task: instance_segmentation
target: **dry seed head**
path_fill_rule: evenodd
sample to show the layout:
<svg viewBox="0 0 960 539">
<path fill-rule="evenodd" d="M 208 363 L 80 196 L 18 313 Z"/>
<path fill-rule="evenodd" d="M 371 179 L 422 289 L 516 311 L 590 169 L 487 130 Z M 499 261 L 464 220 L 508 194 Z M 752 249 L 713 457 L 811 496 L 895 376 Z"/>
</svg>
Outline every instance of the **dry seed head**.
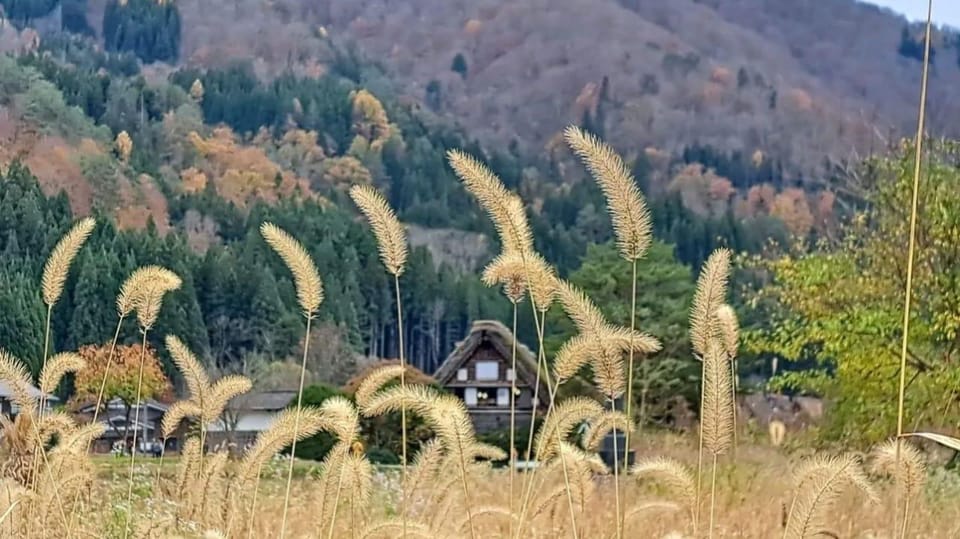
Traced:
<svg viewBox="0 0 960 539">
<path fill-rule="evenodd" d="M 181 279 L 174 272 L 159 266 L 152 265 L 139 268 L 128 277 L 121 286 L 117 299 L 118 316 L 125 317 L 131 313 L 146 294 L 149 288 L 155 285 L 168 290 L 178 289 L 181 285 Z"/>
<path fill-rule="evenodd" d="M 608 433 L 614 430 L 621 433 L 625 433 L 628 429 L 631 433 L 635 430 L 631 422 L 623 412 L 619 412 L 605 411 L 602 415 L 591 421 L 589 428 L 583 435 L 582 446 L 588 451 L 594 452 L 599 451 L 601 444 Z"/>
<path fill-rule="evenodd" d="M 217 420 L 222 414 L 227 405 L 232 398 L 247 392 L 252 388 L 252 382 L 247 378 L 240 375 L 229 375 L 221 378 L 214 383 L 206 394 L 201 407 L 202 415 L 202 420 L 207 423 Z"/>
<path fill-rule="evenodd" d="M 542 461 L 546 460 L 557 454 L 559 447 L 558 442 L 567 438 L 572 429 L 582 423 L 598 417 L 604 413 L 604 409 L 597 401 L 584 397 L 572 397 L 560 402 L 554 409 L 554 413 L 544 422 L 537 433 L 535 443 L 535 453 L 537 460 Z"/>
<path fill-rule="evenodd" d="M 483 270 L 482 279 L 485 285 L 490 286 L 502 285 L 504 293 L 513 304 L 520 303 L 526 291 L 526 270 L 523 257 L 519 252 L 511 251 L 498 256 Z"/>
<path fill-rule="evenodd" d="M 652 227 L 649 211 L 632 175 L 620 157 L 611 147 L 596 137 L 575 126 L 569 126 L 564 132 L 565 139 L 573 151 L 584 163 L 602 189 L 607 200 L 608 206 L 621 255 L 628 261 L 633 261 L 642 257 L 649 247 L 652 240 Z"/>
<path fill-rule="evenodd" d="M 782 445 L 785 439 L 786 433 L 786 426 L 782 421 L 776 420 L 772 420 L 768 426 L 768 432 L 772 446 L 778 447 Z"/>
<path fill-rule="evenodd" d="M 901 440 L 899 469 L 897 469 L 897 443 L 895 439 L 886 441 L 875 448 L 873 454 L 872 471 L 876 474 L 894 477 L 903 487 L 907 498 L 914 498 L 919 494 L 926 479 L 926 465 L 923 455 L 914 444 Z"/>
<path fill-rule="evenodd" d="M 599 309 L 585 293 L 574 285 L 566 281 L 559 280 L 557 291 L 558 298 L 564 310 L 577 327 L 581 333 L 596 333 L 607 324 L 605 318 Z"/>
<path fill-rule="evenodd" d="M 9 386 L 12 393 L 12 402 L 16 404 L 23 410 L 32 410 L 36 404 L 35 400 L 31 395 L 29 391 L 31 384 L 31 378 L 23 363 L 4 350 L 0 348 L 0 380 Z"/>
<path fill-rule="evenodd" d="M 544 314 L 549 309 L 556 297 L 559 284 L 555 269 L 546 262 L 538 253 L 533 252 L 526 255 L 526 269 L 527 285 L 537 310 Z"/>
<path fill-rule="evenodd" d="M 407 257 L 407 244 L 404 229 L 386 200 L 381 193 L 371 186 L 367 185 L 354 185 L 350 190 L 350 196 L 369 222 L 376 238 L 381 259 L 388 272 L 397 276 L 403 273 Z"/>
<path fill-rule="evenodd" d="M 70 352 L 64 352 L 54 356 L 47 361 L 41 373 L 39 383 L 39 389 L 46 394 L 50 394 L 54 392 L 65 374 L 69 372 L 76 372 L 82 369 L 85 365 L 85 361 L 80 355 Z"/>
<path fill-rule="evenodd" d="M 715 315 L 719 326 L 719 335 L 722 342 L 725 353 L 731 358 L 737 357 L 739 342 L 739 323 L 735 312 L 731 306 L 724 304 L 717 308 Z"/>
<path fill-rule="evenodd" d="M 400 377 L 404 370 L 404 366 L 398 365 L 389 365 L 372 370 L 367 374 L 358 386 L 354 394 L 354 400 L 363 412 L 365 410 L 371 397 L 389 382 Z"/>
<path fill-rule="evenodd" d="M 70 266 L 77 254 L 92 232 L 95 226 L 95 220 L 91 218 L 85 218 L 76 223 L 72 228 L 57 244 L 45 264 L 42 277 L 42 289 L 43 301 L 48 307 L 52 307 L 61 295 L 66 281 Z"/>
<path fill-rule="evenodd" d="M 557 384 L 570 379 L 600 351 L 598 340 L 590 335 L 581 334 L 571 338 L 563 344 L 554 359 L 554 370 Z"/>
<path fill-rule="evenodd" d="M 690 333 L 692 346 L 701 361 L 706 353 L 708 342 L 718 336 L 719 329 L 716 314 L 718 308 L 723 305 L 729 276 L 731 252 L 725 248 L 719 248 L 712 253 L 705 263 L 698 280 L 690 316 Z"/>
<path fill-rule="evenodd" d="M 853 485 L 866 494 L 873 503 L 878 499 L 876 493 L 863 471 L 858 458 L 851 454 L 839 456 L 817 456 L 799 465 L 795 471 L 797 482 L 797 491 L 787 523 L 784 535 L 785 539 L 801 539 L 815 535 L 828 526 L 826 515 L 849 485 Z"/>
<path fill-rule="evenodd" d="M 260 226 L 261 233 L 268 244 L 282 259 L 293 275 L 299 303 L 305 316 L 311 318 L 315 315 L 323 298 L 322 282 L 316 267 L 306 250 L 299 242 L 282 229 L 271 223 L 265 222 Z"/>
<path fill-rule="evenodd" d="M 696 485 L 693 474 L 686 465 L 675 459 L 663 457 L 641 459 L 629 471 L 639 480 L 651 476 L 660 482 L 679 498 L 691 515 L 694 513 L 696 504 Z"/>
<path fill-rule="evenodd" d="M 661 350 L 662 346 L 659 340 L 652 336 L 636 330 L 632 331 L 628 328 L 616 326 L 604 326 L 598 333 L 600 339 L 604 344 L 604 346 L 615 348 L 627 354 L 632 348 L 635 353 L 648 355 L 653 354 Z"/>
<path fill-rule="evenodd" d="M 478 160 L 458 150 L 450 150 L 447 154 L 449 163 L 468 191 L 476 197 L 493 222 L 500 237 L 504 252 L 513 251 L 523 253 L 533 252 L 533 236 L 527 220 L 522 201 L 505 187 L 500 179 Z"/>
<path fill-rule="evenodd" d="M 203 393 L 208 389 L 210 384 L 209 379 L 205 370 L 198 359 L 180 339 L 174 335 L 167 335 L 165 340 L 166 346 L 171 355 L 174 363 L 183 376 L 192 399 L 199 402 Z"/>
<path fill-rule="evenodd" d="M 601 353 L 595 356 L 592 364 L 595 381 L 599 390 L 608 398 L 612 400 L 618 398 L 625 392 L 626 384 L 625 368 L 622 350 L 618 347 L 609 346 L 605 344 L 601 348 Z"/>
<path fill-rule="evenodd" d="M 730 373 L 731 363 L 718 342 L 709 342 L 704 360 L 702 436 L 704 448 L 713 455 L 719 455 L 727 452 L 732 447 L 734 426 L 733 419 L 733 391 Z"/>
<path fill-rule="evenodd" d="M 240 484 L 255 478 L 264 464 L 277 453 L 292 442 L 295 436 L 298 442 L 325 429 L 326 422 L 321 411 L 314 407 L 304 406 L 300 410 L 292 409 L 287 409 L 277 414 L 271 426 L 259 435 L 255 444 L 246 452 L 240 467 Z M 299 421 L 297 417 L 299 412 Z"/>
<path fill-rule="evenodd" d="M 192 401 L 177 401 L 170 406 L 163 416 L 161 427 L 163 437 L 167 438 L 176 430 L 183 419 L 191 417 L 198 417 L 203 413 L 198 405 Z"/>
<path fill-rule="evenodd" d="M 175 282 L 168 280 L 157 280 L 149 282 L 144 286 L 140 295 L 134 298 L 134 309 L 136 312 L 139 324 L 144 331 L 151 329 L 156 322 L 161 308 L 163 298 L 166 293 L 179 288 L 181 282 L 178 277 Z"/>
</svg>

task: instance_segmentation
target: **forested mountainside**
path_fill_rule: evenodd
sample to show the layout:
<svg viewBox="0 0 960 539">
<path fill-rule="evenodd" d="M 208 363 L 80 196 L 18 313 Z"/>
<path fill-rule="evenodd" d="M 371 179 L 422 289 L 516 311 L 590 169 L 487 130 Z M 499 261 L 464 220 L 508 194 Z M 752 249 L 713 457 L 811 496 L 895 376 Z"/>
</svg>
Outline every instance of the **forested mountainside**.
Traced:
<svg viewBox="0 0 960 539">
<path fill-rule="evenodd" d="M 897 133 L 914 105 L 881 100 L 873 116 L 851 115 L 875 97 L 855 93 L 775 42 L 766 43 L 730 5 L 683 2 L 656 9 L 648 3 L 554 1 L 549 17 L 538 3 L 407 2 L 401 5 L 367 2 L 80 0 L 2 0 L 6 21 L 0 31 L 0 47 L 11 54 L 0 59 L 0 202 L 2 267 L 4 315 L 0 340 L 24 358 L 38 357 L 43 319 L 33 282 L 52 244 L 74 216 L 98 215 L 102 222 L 67 289 L 73 307 L 53 323 L 57 350 L 108 339 L 115 323 L 110 300 L 123 277 L 139 264 L 164 263 L 185 276 L 185 284 L 166 308 L 178 310 L 177 328 L 160 328 L 153 339 L 174 330 L 221 370 L 243 370 L 256 358 L 272 361 L 293 356 L 302 345 L 291 330 L 297 316 L 291 283 L 257 236 L 257 227 L 266 217 L 297 233 L 320 265 L 329 291 L 318 329 L 317 363 L 338 366 L 322 375 L 337 382 L 369 356 L 395 357 L 399 351 L 388 281 L 377 261 L 374 245 L 344 191 L 354 183 L 372 184 L 383 190 L 409 230 L 415 250 L 403 285 L 407 358 L 431 372 L 477 317 L 508 318 L 508 307 L 497 291 L 482 286 L 474 272 L 495 253 L 490 226 L 444 161 L 447 150 L 458 147 L 482 158 L 526 201 L 538 248 L 561 270 L 583 286 L 602 287 L 606 251 L 588 247 L 611 239 L 601 193 L 554 138 L 569 123 L 585 126 L 623 150 L 649 202 L 657 237 L 664 242 L 650 271 L 664 278 L 649 285 L 678 290 L 663 318 L 681 320 L 689 299 L 690 274 L 717 245 L 757 253 L 770 239 L 813 238 L 830 233 L 843 202 L 825 182 L 836 179 L 822 162 L 842 160 L 857 148 L 881 148 L 885 124 Z M 851 2 L 849 16 L 876 16 L 898 36 L 875 51 L 905 98 L 918 71 L 913 31 L 894 17 Z M 938 34 L 936 87 L 959 77 L 953 36 Z M 681 325 L 669 325 L 671 355 L 685 356 Z M 717 34 L 680 32 L 687 27 L 716 28 Z M 799 13 L 785 11 L 800 26 L 814 24 Z M 944 112 L 957 103 L 931 97 Z"/>
<path fill-rule="evenodd" d="M 588 120 L 621 149 L 634 152 L 650 147 L 677 153 L 693 142 L 750 155 L 758 150 L 786 164 L 791 177 L 820 175 L 824 159 L 847 160 L 881 149 L 886 141 L 908 131 L 915 119 L 920 70 L 910 45 L 919 44 L 921 31 L 894 14 L 855 0 L 796 1 L 788 0 L 539 0 L 520 2 L 497 0 L 417 0 L 399 3 L 374 0 L 230 0 L 178 0 L 184 31 L 182 60 L 203 66 L 244 55 L 259 58 L 262 73 L 283 71 L 290 63 L 318 71 L 327 55 L 323 41 L 330 38 L 351 43 L 384 67 L 400 92 L 462 125 L 486 144 L 503 147 L 515 141 L 524 148 L 543 151 L 566 124 Z M 954 33 L 937 34 L 930 98 L 931 128 L 938 133 L 956 133 L 960 106 L 952 90 L 960 85 L 960 50 Z M 90 0 L 90 20 L 99 21 L 106 0 Z"/>
</svg>

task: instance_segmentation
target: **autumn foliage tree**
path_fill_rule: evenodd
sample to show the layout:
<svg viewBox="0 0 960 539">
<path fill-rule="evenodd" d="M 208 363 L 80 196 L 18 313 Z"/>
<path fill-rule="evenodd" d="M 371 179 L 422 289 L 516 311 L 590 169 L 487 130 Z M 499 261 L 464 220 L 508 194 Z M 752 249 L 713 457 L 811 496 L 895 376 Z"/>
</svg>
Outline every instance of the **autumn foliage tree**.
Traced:
<svg viewBox="0 0 960 539">
<path fill-rule="evenodd" d="M 822 432 L 828 438 L 871 443 L 888 436 L 897 419 L 897 401 L 888 397 L 896 390 L 906 282 L 906 249 L 909 237 L 914 158 L 912 145 L 906 143 L 895 156 L 870 159 L 850 184 L 868 209 L 854 217 L 836 242 L 823 242 L 812 248 L 797 244 L 794 251 L 777 258 L 754 258 L 751 265 L 764 282 L 758 294 L 749 298 L 764 320 L 760 328 L 746 333 L 747 350 L 788 361 L 775 378 L 775 386 L 816 394 L 831 400 L 831 411 Z M 925 156 L 916 235 L 916 247 L 907 366 L 906 416 L 919 430 L 949 428 L 957 423 L 960 414 L 955 389 L 960 381 L 960 372 L 956 367 L 960 354 L 960 217 L 960 195 L 955 187 L 960 179 L 960 148 L 953 142 L 932 141 Z"/>
<path fill-rule="evenodd" d="M 103 383 L 103 404 L 118 398 L 124 405 L 124 424 L 129 425 L 136 400 L 141 351 L 141 344 L 118 345 L 111 360 L 107 362 L 111 346 L 107 345 L 90 345 L 81 347 L 78 352 L 86 361 L 86 368 L 76 373 L 74 403 L 80 405 L 96 402 Z M 141 395 L 143 400 L 154 399 L 163 399 L 170 396 L 172 389 L 170 382 L 164 373 L 155 351 L 148 346 L 144 357 Z M 110 427 L 120 436 L 120 431 L 114 421 L 110 421 Z M 106 373 L 106 381 L 104 385 L 104 374 L 109 364 L 109 369 Z"/>
</svg>

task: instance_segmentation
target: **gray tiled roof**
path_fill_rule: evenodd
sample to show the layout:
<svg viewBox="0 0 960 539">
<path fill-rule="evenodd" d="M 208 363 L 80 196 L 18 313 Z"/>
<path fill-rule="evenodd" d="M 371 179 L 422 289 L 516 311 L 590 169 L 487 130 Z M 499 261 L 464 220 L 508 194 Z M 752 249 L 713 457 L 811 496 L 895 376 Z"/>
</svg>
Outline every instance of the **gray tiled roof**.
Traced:
<svg viewBox="0 0 960 539">
<path fill-rule="evenodd" d="M 0 398 L 6 399 L 10 399 L 12 395 L 12 391 L 9 385 L 4 382 L 0 381 Z M 33 386 L 28 387 L 28 391 L 31 396 L 40 399 L 41 393 L 39 389 Z M 46 400 L 59 400 L 54 396 L 48 395 Z"/>
<path fill-rule="evenodd" d="M 289 390 L 276 390 L 250 393 L 241 397 L 240 407 L 246 410 L 277 411 L 285 408 L 297 397 L 297 391 Z"/>
</svg>

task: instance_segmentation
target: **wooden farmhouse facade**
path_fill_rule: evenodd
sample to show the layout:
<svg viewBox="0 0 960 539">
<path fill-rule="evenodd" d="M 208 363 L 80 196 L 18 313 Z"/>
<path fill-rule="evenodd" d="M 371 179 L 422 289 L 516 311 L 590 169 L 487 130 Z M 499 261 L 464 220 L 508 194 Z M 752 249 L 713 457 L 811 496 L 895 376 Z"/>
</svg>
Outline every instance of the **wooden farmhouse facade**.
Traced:
<svg viewBox="0 0 960 539">
<path fill-rule="evenodd" d="M 498 321 L 482 320 L 474 322 L 467 337 L 457 345 L 453 351 L 439 367 L 434 376 L 438 384 L 464 401 L 477 432 L 484 432 L 510 429 L 510 395 L 514 377 L 516 378 L 516 424 L 518 428 L 529 425 L 531 416 L 538 410 L 542 410 L 547 401 L 548 389 L 541 378 L 539 391 L 536 391 L 537 376 L 537 358 L 526 346 L 517 343 L 516 366 L 514 371 L 512 357 L 513 335 L 509 329 Z"/>
</svg>

